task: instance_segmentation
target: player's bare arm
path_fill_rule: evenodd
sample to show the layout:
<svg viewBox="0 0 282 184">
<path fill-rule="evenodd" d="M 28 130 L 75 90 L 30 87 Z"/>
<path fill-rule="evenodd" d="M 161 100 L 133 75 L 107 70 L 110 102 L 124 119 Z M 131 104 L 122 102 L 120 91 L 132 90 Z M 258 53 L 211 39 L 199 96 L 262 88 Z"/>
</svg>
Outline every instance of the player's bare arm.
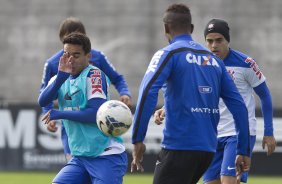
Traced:
<svg viewBox="0 0 282 184">
<path fill-rule="evenodd" d="M 138 142 L 134 144 L 134 149 L 133 147 L 132 155 L 133 159 L 131 163 L 131 172 L 134 172 L 135 170 L 143 172 L 144 170 L 144 169 L 141 163 L 143 160 L 143 156 L 145 152 L 146 148 L 145 144 L 142 142 Z"/>
<path fill-rule="evenodd" d="M 165 116 L 165 111 L 162 107 L 160 110 L 159 108 L 156 112 L 155 110 L 154 117 L 154 122 L 158 125 L 162 124 Z"/>
<path fill-rule="evenodd" d="M 236 158 L 235 162 L 236 168 L 236 175 L 237 177 L 241 175 L 244 172 L 248 172 L 250 169 L 251 164 L 251 160 L 250 157 L 245 156 L 241 155 L 237 155 Z"/>
<path fill-rule="evenodd" d="M 275 151 L 276 145 L 277 144 L 274 136 L 264 136 L 263 139 L 262 143 L 262 147 L 264 150 L 266 146 L 267 148 L 267 156 L 269 156 Z"/>
<path fill-rule="evenodd" d="M 51 132 L 56 132 L 58 128 L 56 125 L 56 120 L 50 120 L 50 111 L 52 110 L 50 110 L 42 117 L 42 121 L 46 121 L 43 123 L 47 124 L 47 129 Z"/>
<path fill-rule="evenodd" d="M 67 52 L 66 51 L 60 59 L 59 66 L 58 65 L 58 70 L 61 71 L 68 73 L 71 73 L 71 61 L 73 58 L 72 54 L 71 56 L 70 53 Z"/>
<path fill-rule="evenodd" d="M 129 107 L 131 107 L 131 98 L 127 95 L 123 95 L 121 96 L 120 97 L 120 101 L 122 101 L 124 103 Z"/>
<path fill-rule="evenodd" d="M 59 129 L 58 128 L 56 125 L 56 120 L 51 120 L 47 125 L 47 130 L 51 132 L 55 132 Z"/>
<path fill-rule="evenodd" d="M 51 110 L 50 110 L 42 117 L 41 121 L 44 121 L 45 124 L 48 124 L 50 121 L 50 116 Z"/>
</svg>

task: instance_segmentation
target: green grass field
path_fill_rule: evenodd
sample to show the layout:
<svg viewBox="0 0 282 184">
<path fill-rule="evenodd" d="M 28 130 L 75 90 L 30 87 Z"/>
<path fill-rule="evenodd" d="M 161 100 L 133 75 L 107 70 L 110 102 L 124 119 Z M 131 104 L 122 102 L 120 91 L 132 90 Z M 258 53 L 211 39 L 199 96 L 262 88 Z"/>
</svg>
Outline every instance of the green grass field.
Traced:
<svg viewBox="0 0 282 184">
<path fill-rule="evenodd" d="M 7 184 L 49 184 L 52 180 L 56 173 L 52 173 L 32 172 L 1 172 L 0 175 L 0 183 Z M 151 184 L 152 182 L 152 175 L 140 174 L 127 174 L 124 178 L 124 184 Z M 278 177 L 267 177 L 255 176 L 251 176 L 249 179 L 248 184 L 282 184 L 282 176 Z"/>
</svg>

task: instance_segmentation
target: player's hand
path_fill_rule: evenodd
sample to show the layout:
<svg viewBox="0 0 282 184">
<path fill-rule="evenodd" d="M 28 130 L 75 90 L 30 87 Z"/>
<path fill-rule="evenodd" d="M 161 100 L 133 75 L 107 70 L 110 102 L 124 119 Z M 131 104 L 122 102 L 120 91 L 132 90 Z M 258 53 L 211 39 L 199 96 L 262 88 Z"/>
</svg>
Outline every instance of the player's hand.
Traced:
<svg viewBox="0 0 282 184">
<path fill-rule="evenodd" d="M 164 120 L 165 114 L 165 110 L 162 108 L 160 109 L 156 111 L 155 110 L 154 117 L 154 122 L 158 125 L 162 124 L 163 122 L 162 121 Z"/>
<path fill-rule="evenodd" d="M 124 103 L 129 107 L 131 107 L 131 98 L 127 95 L 124 95 L 120 96 L 120 101 Z"/>
<path fill-rule="evenodd" d="M 267 147 L 267 156 L 271 155 L 275 150 L 276 146 L 276 141 L 274 137 L 275 136 L 264 136 L 262 142 L 262 148 L 265 149 L 265 144 Z"/>
<path fill-rule="evenodd" d="M 250 169 L 251 161 L 250 157 L 245 156 L 241 155 L 237 155 L 236 158 L 235 162 L 236 168 L 236 176 L 239 177 L 240 177 L 243 172 L 248 172 Z"/>
<path fill-rule="evenodd" d="M 144 170 L 143 165 L 142 167 L 141 163 L 143 160 L 143 154 L 145 153 L 146 147 L 144 143 L 142 142 L 137 142 L 139 143 L 135 143 L 134 146 L 132 153 L 133 161 L 132 159 L 131 166 L 131 172 L 135 171 L 135 170 L 143 172 Z"/>
<path fill-rule="evenodd" d="M 50 118 L 51 110 L 50 110 L 42 117 L 41 121 L 44 121 L 45 124 L 47 124 L 51 121 Z"/>
<path fill-rule="evenodd" d="M 64 56 L 61 56 L 59 63 L 58 70 L 61 71 L 68 73 L 71 73 L 72 70 L 71 65 L 71 61 L 73 58 L 73 56 L 71 55 L 67 52 L 62 55 Z"/>
<path fill-rule="evenodd" d="M 50 123 L 47 124 L 47 130 L 49 130 L 51 132 L 56 132 L 58 128 L 56 125 L 56 120 L 52 120 L 48 122 Z"/>
</svg>

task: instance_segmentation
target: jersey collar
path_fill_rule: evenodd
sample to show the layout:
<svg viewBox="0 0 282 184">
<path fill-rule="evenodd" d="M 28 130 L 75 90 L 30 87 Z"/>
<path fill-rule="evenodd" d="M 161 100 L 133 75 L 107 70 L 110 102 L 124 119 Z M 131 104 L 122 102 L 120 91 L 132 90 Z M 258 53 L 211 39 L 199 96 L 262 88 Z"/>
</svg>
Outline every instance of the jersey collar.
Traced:
<svg viewBox="0 0 282 184">
<path fill-rule="evenodd" d="M 192 41 L 193 40 L 191 35 L 189 34 L 180 34 L 182 35 L 178 35 L 173 38 L 170 42 L 170 44 L 171 44 L 177 41 L 182 40 L 187 40 Z"/>
</svg>

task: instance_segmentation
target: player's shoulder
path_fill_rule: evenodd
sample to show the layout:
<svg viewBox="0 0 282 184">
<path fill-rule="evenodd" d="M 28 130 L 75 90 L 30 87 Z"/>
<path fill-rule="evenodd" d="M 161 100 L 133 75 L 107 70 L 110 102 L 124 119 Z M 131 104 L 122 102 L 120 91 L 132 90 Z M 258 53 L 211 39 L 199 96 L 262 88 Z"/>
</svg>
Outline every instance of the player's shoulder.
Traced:
<svg viewBox="0 0 282 184">
<path fill-rule="evenodd" d="M 52 55 L 51 57 L 47 59 L 47 63 L 50 64 L 55 64 L 59 62 L 60 58 L 63 54 L 64 52 L 62 48 L 61 50 Z"/>
<path fill-rule="evenodd" d="M 162 50 L 166 52 L 179 52 L 187 50 L 188 51 L 203 54 L 209 54 L 213 55 L 207 48 L 203 46 L 199 43 L 196 42 L 192 40 L 180 40 L 182 41 L 175 42 L 163 48 Z"/>
<path fill-rule="evenodd" d="M 93 58 L 96 58 L 105 57 L 105 55 L 102 51 L 94 49 L 90 49 L 92 50 L 90 51 Z"/>
<path fill-rule="evenodd" d="M 90 68 L 88 73 L 87 76 L 88 77 L 94 77 L 92 76 L 96 77 L 100 77 L 101 78 L 104 74 L 99 68 L 92 65 L 89 65 Z"/>
<path fill-rule="evenodd" d="M 231 49 L 230 50 L 228 57 L 223 61 L 225 61 L 225 65 L 228 66 L 239 67 L 246 68 L 250 68 L 253 62 L 254 64 L 255 62 L 255 60 L 249 56 L 237 50 Z"/>
<path fill-rule="evenodd" d="M 91 57 L 90 62 L 96 63 L 96 66 L 98 62 L 99 63 L 103 64 L 105 60 L 108 62 L 107 59 L 106 55 L 101 51 L 93 49 L 91 49 Z"/>
</svg>

